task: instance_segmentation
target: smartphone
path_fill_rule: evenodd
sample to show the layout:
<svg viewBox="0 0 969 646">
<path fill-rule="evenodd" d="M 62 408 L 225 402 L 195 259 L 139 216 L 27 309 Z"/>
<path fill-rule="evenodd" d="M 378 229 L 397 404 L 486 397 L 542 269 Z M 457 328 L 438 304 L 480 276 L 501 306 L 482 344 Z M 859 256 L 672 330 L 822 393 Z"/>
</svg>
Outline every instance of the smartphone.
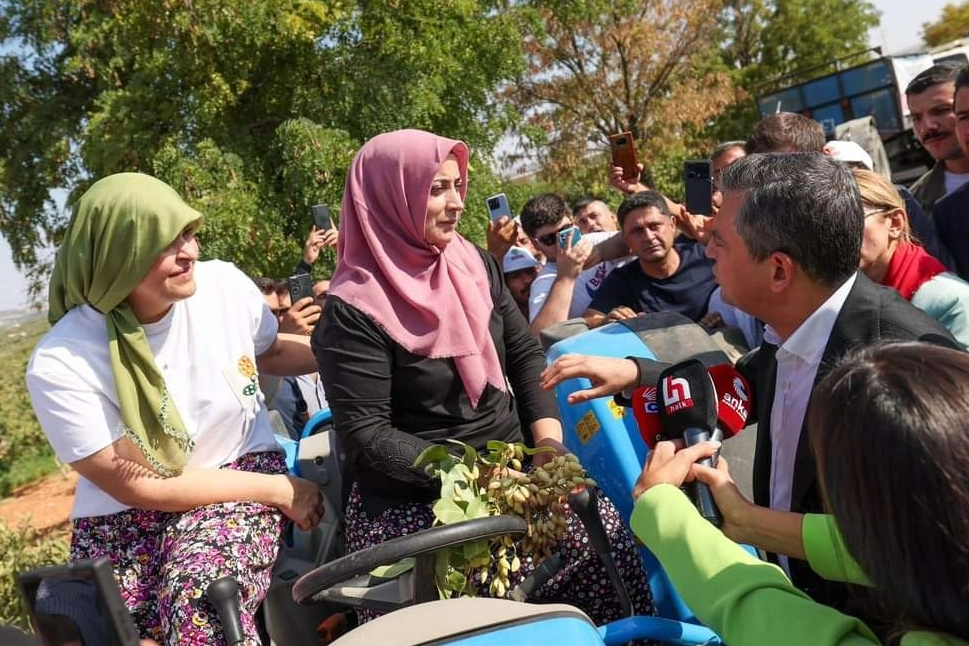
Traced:
<svg viewBox="0 0 969 646">
<path fill-rule="evenodd" d="M 295 305 L 299 300 L 308 296 L 313 298 L 312 283 L 310 275 L 304 273 L 293 275 L 288 278 L 289 291 L 291 299 L 291 303 Z"/>
<path fill-rule="evenodd" d="M 639 172 L 636 153 L 635 142 L 631 132 L 625 130 L 625 132 L 609 135 L 611 153 L 613 165 L 623 167 L 623 179 L 635 179 L 639 176 Z"/>
<path fill-rule="evenodd" d="M 687 211 L 695 215 L 712 215 L 712 189 L 711 160 L 707 159 L 697 160 L 685 160 L 684 165 L 685 199 Z"/>
<path fill-rule="evenodd" d="M 42 643 L 72 643 L 71 636 L 90 644 L 105 644 L 109 646 L 139 646 L 140 641 L 136 626 L 121 597 L 110 559 L 100 558 L 40 568 L 18 573 L 17 580 L 35 630 L 42 637 Z"/>
<path fill-rule="evenodd" d="M 490 216 L 490 220 L 493 222 L 504 216 L 511 218 L 512 215 L 505 193 L 500 193 L 486 198 L 486 203 Z"/>
<path fill-rule="evenodd" d="M 327 206 L 323 204 L 318 204 L 311 207 L 315 227 L 319 231 L 324 231 L 332 228 L 332 223 Z"/>
<path fill-rule="evenodd" d="M 572 226 L 558 233 L 558 242 L 560 248 L 565 249 L 567 246 L 571 237 L 571 245 L 574 247 L 581 240 L 582 236 L 581 232 L 577 226 Z"/>
</svg>

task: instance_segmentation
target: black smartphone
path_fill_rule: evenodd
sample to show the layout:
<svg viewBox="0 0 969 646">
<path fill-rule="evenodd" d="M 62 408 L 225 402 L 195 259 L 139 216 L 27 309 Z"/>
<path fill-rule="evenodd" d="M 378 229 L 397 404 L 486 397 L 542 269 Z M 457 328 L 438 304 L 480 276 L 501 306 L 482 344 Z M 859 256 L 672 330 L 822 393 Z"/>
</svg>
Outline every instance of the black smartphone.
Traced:
<svg viewBox="0 0 969 646">
<path fill-rule="evenodd" d="M 71 643 L 100 644 L 111 646 L 139 646 L 140 641 L 136 626 L 121 597 L 113 572 L 111 561 L 105 558 L 39 568 L 17 574 L 18 585 L 25 601 L 34 629 L 44 644 L 67 644 Z"/>
<path fill-rule="evenodd" d="M 695 215 L 712 215 L 712 191 L 713 187 L 711 171 L 711 161 L 707 159 L 697 160 L 685 160 L 684 166 L 685 200 L 687 211 Z"/>
<path fill-rule="evenodd" d="M 634 179 L 638 177 L 639 171 L 634 137 L 630 131 L 623 132 L 609 135 L 610 146 L 612 161 L 613 165 L 623 167 L 623 179 Z"/>
<path fill-rule="evenodd" d="M 291 303 L 295 305 L 300 300 L 308 296 L 313 298 L 312 283 L 310 275 L 304 273 L 293 275 L 288 278 L 289 291 L 291 299 Z"/>
<path fill-rule="evenodd" d="M 324 231 L 332 228 L 332 221 L 330 217 L 329 211 L 327 206 L 323 204 L 317 204 L 312 207 L 313 221 L 315 226 L 318 231 Z"/>
</svg>

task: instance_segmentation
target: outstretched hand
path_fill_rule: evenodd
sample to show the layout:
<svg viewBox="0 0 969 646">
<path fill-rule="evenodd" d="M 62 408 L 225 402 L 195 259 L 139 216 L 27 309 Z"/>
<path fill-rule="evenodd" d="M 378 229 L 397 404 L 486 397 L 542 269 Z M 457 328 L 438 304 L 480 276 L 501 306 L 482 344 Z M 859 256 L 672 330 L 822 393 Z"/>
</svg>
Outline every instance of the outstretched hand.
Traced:
<svg viewBox="0 0 969 646">
<path fill-rule="evenodd" d="M 572 404 L 586 401 L 603 396 L 612 395 L 637 385 L 639 374 L 638 367 L 634 360 L 575 354 L 568 354 L 559 358 L 543 371 L 541 378 L 542 389 L 549 390 L 569 379 L 584 377 L 592 382 L 592 388 L 572 392 L 568 397 L 568 402 Z"/>
</svg>

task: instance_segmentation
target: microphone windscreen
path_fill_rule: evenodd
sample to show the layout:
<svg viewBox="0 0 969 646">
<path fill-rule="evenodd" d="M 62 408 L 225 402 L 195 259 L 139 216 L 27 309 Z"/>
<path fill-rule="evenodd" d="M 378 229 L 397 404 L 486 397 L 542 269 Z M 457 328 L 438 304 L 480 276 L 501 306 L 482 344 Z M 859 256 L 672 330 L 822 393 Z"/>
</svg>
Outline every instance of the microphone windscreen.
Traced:
<svg viewBox="0 0 969 646">
<path fill-rule="evenodd" d="M 749 383 L 732 365 L 724 363 L 710 367 L 708 371 L 714 385 L 717 399 L 717 414 L 718 426 L 723 433 L 725 439 L 737 434 L 745 427 L 752 403 Z"/>
<path fill-rule="evenodd" d="M 664 439 L 662 426 L 659 415 L 659 407 L 657 401 L 657 389 L 653 386 L 643 386 L 636 389 L 633 393 L 631 401 L 632 410 L 641 436 L 650 450 L 660 441 Z"/>
<path fill-rule="evenodd" d="M 696 359 L 692 359 L 671 366 L 662 372 L 657 385 L 660 420 L 667 435 L 674 438 L 681 437 L 686 429 L 704 429 L 712 433 L 716 426 L 717 416 L 717 394 L 711 378 L 702 362 Z"/>
</svg>

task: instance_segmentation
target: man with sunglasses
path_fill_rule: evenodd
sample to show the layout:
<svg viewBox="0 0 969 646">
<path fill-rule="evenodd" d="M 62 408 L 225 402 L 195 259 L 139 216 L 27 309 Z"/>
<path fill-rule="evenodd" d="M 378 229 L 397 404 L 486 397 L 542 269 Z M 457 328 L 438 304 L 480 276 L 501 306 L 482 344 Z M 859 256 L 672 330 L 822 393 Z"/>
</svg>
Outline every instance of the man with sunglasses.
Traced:
<svg viewBox="0 0 969 646">
<path fill-rule="evenodd" d="M 545 328 L 572 318 L 581 317 L 596 291 L 610 272 L 624 262 L 630 251 L 617 232 L 600 232 L 584 235 L 576 242 L 577 237 L 567 236 L 563 247 L 560 243 L 559 234 L 574 226 L 569 207 L 565 200 L 555 194 L 541 194 L 527 201 L 520 215 L 522 227 L 548 261 L 530 287 L 529 318 L 532 333 L 537 336 Z"/>
</svg>

